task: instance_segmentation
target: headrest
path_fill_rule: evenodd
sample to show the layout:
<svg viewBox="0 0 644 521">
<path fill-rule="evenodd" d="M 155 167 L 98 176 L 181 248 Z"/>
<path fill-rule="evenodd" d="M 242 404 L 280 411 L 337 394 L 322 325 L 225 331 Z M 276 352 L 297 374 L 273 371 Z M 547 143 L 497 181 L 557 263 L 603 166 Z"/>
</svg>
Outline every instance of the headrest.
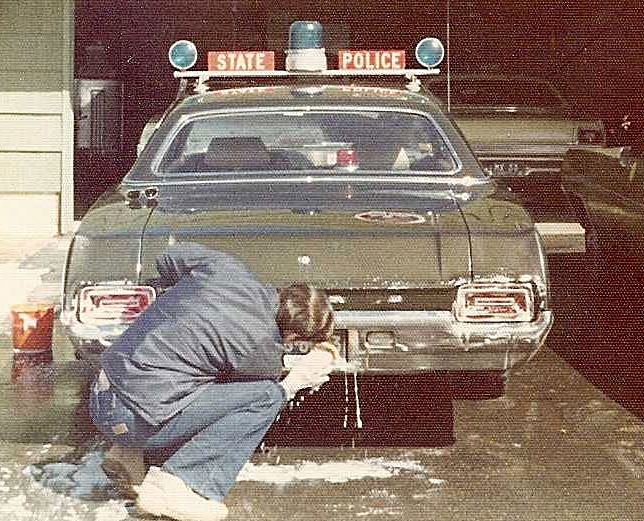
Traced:
<svg viewBox="0 0 644 521">
<path fill-rule="evenodd" d="M 211 140 L 204 159 L 205 166 L 211 170 L 260 170 L 270 168 L 270 156 L 260 137 L 246 136 L 239 136 L 237 137 L 216 137 Z"/>
</svg>

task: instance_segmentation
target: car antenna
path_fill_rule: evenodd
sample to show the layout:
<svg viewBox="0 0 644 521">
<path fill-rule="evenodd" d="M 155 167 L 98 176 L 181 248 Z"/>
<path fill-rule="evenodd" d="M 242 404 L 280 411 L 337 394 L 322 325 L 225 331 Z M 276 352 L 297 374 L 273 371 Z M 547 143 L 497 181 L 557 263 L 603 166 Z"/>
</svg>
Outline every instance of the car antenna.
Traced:
<svg viewBox="0 0 644 521">
<path fill-rule="evenodd" d="M 450 65 L 450 0 L 447 0 L 446 7 L 446 33 L 447 55 L 447 111 L 451 113 L 451 88 Z"/>
</svg>

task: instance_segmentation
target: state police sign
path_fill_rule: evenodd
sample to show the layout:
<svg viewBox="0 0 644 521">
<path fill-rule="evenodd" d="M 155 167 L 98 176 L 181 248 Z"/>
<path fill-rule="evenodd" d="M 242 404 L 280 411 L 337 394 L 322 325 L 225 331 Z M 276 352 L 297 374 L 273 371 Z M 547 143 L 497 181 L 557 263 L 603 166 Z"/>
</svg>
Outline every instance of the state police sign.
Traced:
<svg viewBox="0 0 644 521">
<path fill-rule="evenodd" d="M 270 71 L 274 70 L 274 51 L 210 51 L 208 54 L 208 70 L 215 71 Z"/>
<path fill-rule="evenodd" d="M 368 70 L 396 70 L 405 68 L 405 50 L 339 50 L 338 57 L 339 69 Z"/>
</svg>

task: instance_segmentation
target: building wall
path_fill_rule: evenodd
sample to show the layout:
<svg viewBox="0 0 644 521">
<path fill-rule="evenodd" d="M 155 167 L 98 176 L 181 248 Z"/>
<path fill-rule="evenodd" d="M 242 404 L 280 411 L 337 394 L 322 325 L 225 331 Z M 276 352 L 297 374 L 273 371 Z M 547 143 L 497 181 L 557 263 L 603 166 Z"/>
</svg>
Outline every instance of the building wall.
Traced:
<svg viewBox="0 0 644 521">
<path fill-rule="evenodd" d="M 52 236 L 69 231 L 73 223 L 73 106 L 72 102 L 73 76 L 73 0 L 1 0 L 0 8 L 0 234 L 13 234 L 27 236 Z"/>
</svg>

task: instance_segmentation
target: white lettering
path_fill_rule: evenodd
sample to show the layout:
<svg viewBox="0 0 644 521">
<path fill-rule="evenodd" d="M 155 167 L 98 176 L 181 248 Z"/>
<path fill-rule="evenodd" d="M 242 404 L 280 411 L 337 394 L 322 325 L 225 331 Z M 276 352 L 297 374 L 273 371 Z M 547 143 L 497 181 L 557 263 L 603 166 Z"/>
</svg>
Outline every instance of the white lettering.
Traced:
<svg viewBox="0 0 644 521">
<path fill-rule="evenodd" d="M 404 61 L 404 52 L 402 51 L 398 51 L 394 53 L 393 52 L 392 59 L 391 68 L 394 69 L 400 69 L 404 67 L 403 63 Z"/>
</svg>

